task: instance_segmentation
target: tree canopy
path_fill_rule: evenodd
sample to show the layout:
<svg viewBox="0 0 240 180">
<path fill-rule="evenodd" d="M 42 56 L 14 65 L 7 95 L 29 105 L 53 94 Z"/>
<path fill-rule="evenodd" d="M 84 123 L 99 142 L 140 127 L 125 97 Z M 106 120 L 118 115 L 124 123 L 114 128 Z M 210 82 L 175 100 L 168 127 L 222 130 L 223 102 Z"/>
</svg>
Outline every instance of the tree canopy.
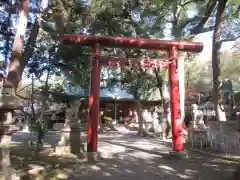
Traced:
<svg viewBox="0 0 240 180">
<path fill-rule="evenodd" d="M 49 71 L 51 76 L 57 76 L 61 73 L 66 77 L 66 81 L 73 85 L 78 85 L 87 91 L 89 86 L 90 74 L 90 70 L 91 48 L 85 47 L 80 47 L 77 45 L 67 46 L 62 43 L 62 35 L 66 33 L 85 34 L 100 36 L 102 35 L 115 36 L 129 36 L 134 37 L 178 39 L 190 39 L 197 34 L 213 30 L 215 9 L 218 0 L 197 0 L 189 1 L 185 0 L 171 1 L 162 0 L 158 1 L 154 0 L 145 1 L 137 0 L 125 0 L 121 1 L 107 0 L 92 0 L 87 2 L 79 0 L 60 0 L 44 1 L 49 4 L 44 10 L 38 1 L 31 0 L 30 5 L 29 18 L 27 28 L 22 62 L 22 67 L 25 67 L 24 62 L 27 66 L 28 73 L 33 74 L 39 78 Z M 2 9 L 0 12 L 3 15 L 1 21 L 1 37 L 2 41 L 0 50 L 6 66 L 9 62 L 11 47 L 15 31 L 14 28 L 14 23 L 19 12 L 19 5 L 16 1 L 14 5 L 10 0 L 5 3 L 1 4 Z M 107 55 L 134 57 L 143 57 L 158 58 L 166 57 L 166 54 L 159 51 L 148 51 L 132 49 L 104 48 L 102 54 Z M 122 88 L 129 88 L 126 82 L 135 89 L 136 82 L 131 80 L 145 73 L 146 77 L 150 76 L 154 79 L 154 74 L 150 74 L 142 69 L 131 71 L 131 77 L 128 71 L 123 68 L 121 72 L 122 82 L 124 82 Z M 233 1 L 230 1 L 226 9 L 227 14 L 226 25 L 231 24 L 231 27 L 235 28 L 239 27 L 239 5 Z M 232 40 L 239 36 L 238 31 L 233 31 L 226 28 L 224 33 L 223 41 Z M 146 83 L 145 87 L 156 87 L 157 83 L 154 81 L 142 81 L 142 83 Z"/>
</svg>

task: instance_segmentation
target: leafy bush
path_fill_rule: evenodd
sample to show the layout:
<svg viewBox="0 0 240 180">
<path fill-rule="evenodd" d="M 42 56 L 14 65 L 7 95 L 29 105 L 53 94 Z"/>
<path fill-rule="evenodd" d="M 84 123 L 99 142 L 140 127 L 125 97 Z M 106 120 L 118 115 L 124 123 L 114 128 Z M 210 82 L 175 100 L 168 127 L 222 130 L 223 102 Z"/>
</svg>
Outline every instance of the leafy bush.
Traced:
<svg viewBox="0 0 240 180">
<path fill-rule="evenodd" d="M 240 103 L 240 92 L 236 92 L 234 95 L 235 101 L 237 104 Z"/>
</svg>

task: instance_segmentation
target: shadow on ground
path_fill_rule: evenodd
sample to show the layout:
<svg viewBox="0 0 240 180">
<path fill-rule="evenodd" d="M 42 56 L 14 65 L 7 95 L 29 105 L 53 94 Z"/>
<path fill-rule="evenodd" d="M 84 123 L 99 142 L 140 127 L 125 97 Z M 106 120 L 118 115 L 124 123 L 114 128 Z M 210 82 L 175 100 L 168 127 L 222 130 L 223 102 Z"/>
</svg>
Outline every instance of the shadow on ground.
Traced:
<svg viewBox="0 0 240 180">
<path fill-rule="evenodd" d="M 32 179 L 30 180 L 39 179 L 49 180 L 62 179 L 79 180 L 77 179 L 90 180 L 100 179 L 105 180 L 111 179 L 120 180 L 120 179 L 129 180 L 139 179 L 146 180 L 154 180 L 158 179 L 171 180 L 177 179 L 178 180 L 184 179 L 199 180 L 210 180 L 214 179 L 219 180 L 232 179 L 232 175 L 236 165 L 236 163 L 189 152 L 189 159 L 177 159 L 171 158 L 168 154 L 171 145 L 161 141 L 157 138 L 145 137 L 146 138 L 139 137 L 133 134 L 123 134 L 113 132 L 115 133 L 99 134 L 99 150 L 103 158 L 96 164 L 92 165 L 72 155 L 60 156 L 55 155 L 51 152 L 51 148 L 46 148 L 37 156 L 23 146 L 18 146 L 12 147 L 12 163 L 14 169 L 18 169 L 18 173 L 21 174 L 23 180 Z M 83 139 L 86 143 L 86 138 Z"/>
<path fill-rule="evenodd" d="M 73 166 L 78 163 L 76 157 L 72 155 L 54 155 L 49 148 L 44 148 L 41 152 L 36 155 L 31 149 L 21 145 L 19 145 L 11 148 L 11 156 L 12 168 L 18 171 L 15 172 L 19 178 L 20 177 L 21 180 L 35 180 L 33 179 L 44 180 L 67 179 L 73 172 Z"/>
<path fill-rule="evenodd" d="M 90 165 L 83 167 L 86 169 L 83 169 L 76 167 L 75 176 L 71 179 L 105 179 L 103 180 L 112 179 L 140 179 L 153 180 L 157 179 L 172 180 L 177 179 L 206 180 L 219 179 L 217 180 L 232 179 L 234 169 L 236 168 L 236 163 L 216 158 L 206 157 L 199 154 L 189 153 L 189 159 L 179 159 L 171 158 L 168 153 L 170 148 L 167 144 L 156 139 L 150 138 L 140 138 L 133 135 L 124 135 L 115 138 L 111 137 L 101 138 L 100 143 L 100 150 L 104 159 L 95 165 Z"/>
</svg>

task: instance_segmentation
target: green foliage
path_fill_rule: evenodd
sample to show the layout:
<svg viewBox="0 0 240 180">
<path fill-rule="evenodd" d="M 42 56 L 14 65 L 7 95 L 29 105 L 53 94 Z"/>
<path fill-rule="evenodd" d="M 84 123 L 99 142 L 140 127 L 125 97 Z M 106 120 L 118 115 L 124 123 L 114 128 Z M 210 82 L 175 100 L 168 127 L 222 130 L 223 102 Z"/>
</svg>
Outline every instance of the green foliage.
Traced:
<svg viewBox="0 0 240 180">
<path fill-rule="evenodd" d="M 71 85 L 75 85 L 76 84 L 80 86 L 85 89 L 88 89 L 90 78 L 90 65 L 91 57 L 92 56 L 88 55 L 89 49 L 85 48 L 82 48 L 76 45 L 66 47 L 65 45 L 61 45 L 59 48 L 57 56 L 62 60 L 62 63 L 58 66 L 66 77 L 71 81 Z"/>
<path fill-rule="evenodd" d="M 132 69 L 123 68 L 122 71 L 123 71 L 121 79 L 122 88 L 126 90 L 129 93 L 133 95 L 136 100 L 147 100 L 151 94 L 155 91 L 156 91 L 156 84 L 157 84 L 155 76 L 153 74 L 146 70 L 141 68 L 130 68 Z"/>
<path fill-rule="evenodd" d="M 198 59 L 201 57 L 195 57 L 185 64 L 185 71 L 186 85 L 191 89 L 196 89 L 200 91 L 204 91 L 206 90 L 210 91 L 212 87 L 212 76 L 211 63 L 211 59 Z M 221 62 L 220 66 L 221 70 L 221 79 L 228 79 L 232 81 L 233 83 L 234 89 L 239 89 L 239 73 L 240 63 L 239 61 L 240 55 L 237 50 L 232 52 L 226 51 L 221 53 L 220 56 Z M 204 61 L 204 63 L 200 62 Z"/>
<path fill-rule="evenodd" d="M 51 86 L 50 90 L 58 92 L 64 92 L 64 82 L 69 81 L 72 86 L 78 85 L 87 90 L 89 86 L 90 76 L 90 68 L 91 48 L 80 47 L 76 45 L 66 46 L 62 44 L 61 40 L 63 33 L 71 33 L 99 35 L 122 36 L 126 36 L 152 38 L 162 38 L 166 36 L 165 32 L 166 26 L 172 25 L 171 34 L 177 39 L 191 39 L 193 34 L 200 33 L 205 23 L 212 14 L 215 0 L 193 1 L 177 0 L 159 0 L 161 1 L 153 0 L 146 1 L 136 0 L 125 0 L 121 1 L 109 0 L 92 0 L 89 7 L 80 0 L 53 0 L 48 10 L 43 17 L 44 20 L 41 25 L 42 29 L 39 35 L 34 54 L 28 65 L 30 73 L 34 73 L 39 78 L 45 73 L 51 70 L 51 76 L 56 75 L 63 81 Z M 151 88 L 155 87 L 155 76 L 144 70 L 136 69 L 130 73 L 123 68 L 121 72 L 121 77 L 123 82 L 123 87 L 128 91 L 136 94 L 134 88 L 138 89 L 137 94 L 147 91 Z M 120 49 L 122 50 L 116 49 L 102 49 L 102 54 L 107 55 L 117 56 L 121 55 L 129 57 L 149 57 L 153 58 L 160 57 L 155 51 L 151 51 Z M 188 10 L 197 12 L 193 18 L 190 18 L 186 15 Z M 113 86 L 114 82 L 109 80 L 107 86 Z M 166 82 L 168 72 L 165 71 L 164 78 Z M 113 74 L 114 79 L 118 79 L 119 74 Z M 135 78 L 140 79 L 135 81 Z M 144 87 L 140 88 L 141 84 Z"/>
<path fill-rule="evenodd" d="M 233 52 L 223 52 L 221 55 L 221 75 L 222 79 L 229 79 L 233 81 L 235 85 L 238 84 L 239 80 L 239 75 L 240 61 L 239 63 L 240 54 Z"/>
<path fill-rule="evenodd" d="M 196 57 L 196 58 L 191 60 L 191 61 L 185 63 L 185 87 L 188 89 L 194 89 L 194 90 L 202 92 L 207 91 L 211 91 L 212 85 L 212 80 L 211 65 L 210 58 L 207 62 L 204 58 L 205 63 L 201 63 L 201 59 L 198 58 L 200 57 Z"/>
<path fill-rule="evenodd" d="M 238 103 L 240 102 L 240 92 L 236 92 L 234 95 L 235 102 Z"/>
</svg>

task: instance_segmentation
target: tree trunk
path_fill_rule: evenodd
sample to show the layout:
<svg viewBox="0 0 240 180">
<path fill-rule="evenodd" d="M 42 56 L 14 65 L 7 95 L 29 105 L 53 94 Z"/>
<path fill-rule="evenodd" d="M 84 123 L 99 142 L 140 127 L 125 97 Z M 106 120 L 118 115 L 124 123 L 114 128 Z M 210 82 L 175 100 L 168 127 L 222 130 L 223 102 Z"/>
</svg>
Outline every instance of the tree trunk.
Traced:
<svg viewBox="0 0 240 180">
<path fill-rule="evenodd" d="M 221 45 L 220 41 L 221 35 L 221 26 L 223 22 L 225 7 L 228 0 L 219 0 L 218 2 L 217 11 L 215 19 L 215 23 L 214 28 L 212 46 L 212 61 L 213 81 L 213 94 L 214 108 L 216 116 L 216 120 L 219 121 L 219 132 L 217 136 L 217 144 L 216 148 L 221 151 L 223 151 L 225 147 L 223 133 L 222 125 L 221 121 L 226 121 L 226 115 L 224 110 L 224 106 L 221 105 L 220 84 L 221 73 L 220 70 L 220 51 Z"/>
<path fill-rule="evenodd" d="M 9 57 L 8 57 L 10 50 L 11 46 L 10 45 L 10 34 L 9 29 L 11 28 L 8 28 L 6 37 L 5 50 L 5 63 L 7 63 L 8 65 Z M 8 8 L 9 8 L 8 11 L 8 16 L 7 27 L 11 27 L 11 20 L 13 12 L 13 6 L 12 4 L 13 0 L 11 0 L 9 5 Z"/>
<path fill-rule="evenodd" d="M 169 110 L 168 112 L 169 106 L 169 98 L 167 98 L 164 94 L 165 83 L 163 78 L 157 70 L 155 68 L 154 72 L 157 80 L 157 84 L 158 84 L 157 86 L 159 90 L 161 98 L 163 110 L 164 115 L 162 117 L 163 124 L 162 124 L 164 128 L 162 129 L 163 133 L 163 138 L 167 137 L 169 135 L 171 126 L 171 122 L 170 118 L 168 121 L 169 115 L 168 117 Z"/>
<path fill-rule="evenodd" d="M 35 23 L 34 23 L 30 33 L 30 35 L 26 44 L 26 46 L 25 50 L 22 55 L 21 59 L 19 72 L 20 76 L 21 79 L 22 75 L 22 74 L 28 62 L 28 61 L 31 57 L 34 50 L 35 41 L 36 41 L 39 30 L 39 19 L 36 19 Z M 19 81 L 21 80 L 20 78 Z"/>
<path fill-rule="evenodd" d="M 33 53 L 34 49 L 35 42 L 36 42 L 40 27 L 41 23 L 41 19 L 42 15 L 46 12 L 49 2 L 49 0 L 42 0 L 40 6 L 41 14 L 37 16 L 37 18 L 33 26 L 28 40 L 26 45 L 25 52 L 24 50 L 23 55 L 20 64 L 20 69 L 19 74 L 20 72 L 20 77 L 22 77 L 22 74 L 28 62 L 28 61 L 31 57 Z"/>
<path fill-rule="evenodd" d="M 7 80 L 9 84 L 12 88 L 16 89 L 21 78 L 20 74 L 20 68 L 22 52 L 24 47 L 24 39 L 27 26 L 29 9 L 29 0 L 21 0 L 21 7 L 19 20 L 19 24 L 18 24 L 14 40 L 12 50 L 11 60 L 9 68 L 9 72 L 7 78 Z"/>
<path fill-rule="evenodd" d="M 138 118 L 139 128 L 138 134 L 141 136 L 144 136 L 144 129 L 143 125 L 144 125 L 143 119 L 141 106 L 140 99 L 138 98 L 136 98 L 136 109 Z"/>
<path fill-rule="evenodd" d="M 219 0 L 218 3 L 216 16 L 214 30 L 213 34 L 212 51 L 212 61 L 213 81 L 213 94 L 214 108 L 216 116 L 216 119 L 219 121 L 226 121 L 226 115 L 224 111 L 224 107 L 222 106 L 221 108 L 220 103 L 221 99 L 219 85 L 220 87 L 220 79 L 221 75 L 220 68 L 220 51 L 221 45 L 220 41 L 221 35 L 221 26 L 223 22 L 224 18 L 224 13 L 226 4 L 228 0 Z"/>
<path fill-rule="evenodd" d="M 34 120 L 36 120 L 36 113 L 34 107 L 34 82 L 33 73 L 32 75 L 31 79 L 32 77 L 31 90 L 31 104 L 32 118 Z"/>
<path fill-rule="evenodd" d="M 155 76 L 157 80 L 157 86 L 159 90 L 161 98 L 161 99 L 162 104 L 163 108 L 166 102 L 163 91 L 164 85 L 164 80 L 161 75 L 160 72 L 157 71 L 157 69 L 154 69 Z"/>
<path fill-rule="evenodd" d="M 46 103 L 48 95 L 48 88 L 49 90 L 48 83 L 50 75 L 51 69 L 48 69 L 47 75 L 45 80 L 44 87 L 42 95 L 42 105 L 39 120 L 38 118 L 39 127 L 38 131 L 37 140 L 36 152 L 39 151 L 43 143 L 44 133 L 45 129 L 47 128 L 49 124 L 48 121 L 49 121 L 48 119 L 44 119 L 44 112 L 46 111 L 47 107 L 47 103 Z"/>
<path fill-rule="evenodd" d="M 19 22 L 13 44 L 11 57 L 11 61 L 9 69 L 9 73 L 7 77 L 7 81 L 4 82 L 3 87 L 3 93 L 14 95 L 14 91 L 17 87 L 19 80 L 19 72 L 20 60 L 24 45 L 24 38 L 28 20 L 29 4 L 29 0 L 21 0 L 20 5 L 21 3 Z M 11 179 L 11 170 L 10 165 L 11 167 L 10 154 L 10 146 L 12 135 L 15 129 L 12 125 L 14 121 L 12 115 L 12 111 L 13 113 L 14 106 L 10 109 L 6 111 L 6 108 L 4 111 L 4 106 L 5 102 L 3 102 L 2 108 L 0 114 L 1 120 L 0 118 L 1 123 L 0 132 L 0 148 L 1 174 L 3 174 L 2 179 L 5 180 Z M 3 94 L 2 95 L 1 97 L 3 101 L 4 99 L 2 98 Z M 10 102 L 6 102 L 7 105 Z"/>
<path fill-rule="evenodd" d="M 12 54 L 12 58 L 10 66 L 10 71 L 8 76 L 8 80 L 13 84 L 14 88 L 16 88 L 22 77 L 23 72 L 28 62 L 28 61 L 31 57 L 34 50 L 34 46 L 36 41 L 40 26 L 41 22 L 41 17 L 44 12 L 46 12 L 49 2 L 49 0 L 42 0 L 40 6 L 41 14 L 37 16 L 37 18 L 34 24 L 27 42 L 25 50 L 22 54 L 23 49 L 23 45 L 22 44 L 20 52 L 15 53 L 14 57 L 18 57 L 14 59 Z M 19 42 L 23 40 L 24 38 L 27 23 L 28 11 L 26 4 L 29 3 L 29 0 L 23 0 L 21 1 L 25 3 L 24 7 L 25 13 L 20 13 L 20 19 L 22 19 L 27 22 L 26 23 L 24 27 L 22 24 L 20 32 L 18 29 L 14 41 L 14 43 L 16 39 L 18 43 Z M 18 46 L 15 44 L 16 46 L 13 45 L 13 50 L 12 50 L 14 53 L 14 47 Z M 26 15 L 26 18 L 21 18 L 21 17 L 25 17 Z M 17 35 L 19 31 L 20 35 Z"/>
</svg>

